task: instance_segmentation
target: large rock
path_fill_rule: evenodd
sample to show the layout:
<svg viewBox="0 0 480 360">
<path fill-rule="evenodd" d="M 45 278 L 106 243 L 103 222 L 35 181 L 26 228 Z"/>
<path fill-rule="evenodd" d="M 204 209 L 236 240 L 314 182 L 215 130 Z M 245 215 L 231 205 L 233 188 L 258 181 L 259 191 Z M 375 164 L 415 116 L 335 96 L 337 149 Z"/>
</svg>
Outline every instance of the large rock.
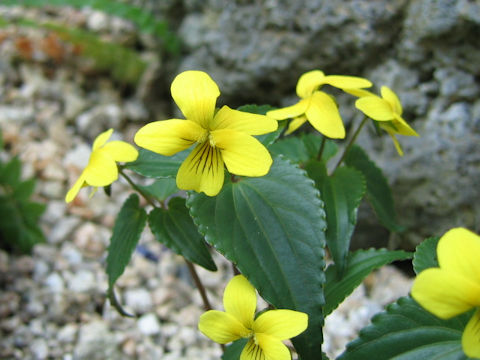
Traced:
<svg viewBox="0 0 480 360">
<path fill-rule="evenodd" d="M 219 84 L 225 100 L 238 103 L 251 101 L 277 103 L 282 95 L 292 91 L 299 75 L 307 70 L 320 68 L 332 73 L 357 73 L 368 64 L 379 60 L 378 54 L 387 53 L 387 49 L 397 36 L 400 29 L 402 9 L 406 5 L 406 0 L 382 1 L 322 1 L 318 0 L 253 2 L 249 1 L 205 1 L 201 11 L 187 14 L 180 28 L 180 33 L 189 53 L 182 62 L 179 70 L 200 69 L 209 72 Z"/>
</svg>

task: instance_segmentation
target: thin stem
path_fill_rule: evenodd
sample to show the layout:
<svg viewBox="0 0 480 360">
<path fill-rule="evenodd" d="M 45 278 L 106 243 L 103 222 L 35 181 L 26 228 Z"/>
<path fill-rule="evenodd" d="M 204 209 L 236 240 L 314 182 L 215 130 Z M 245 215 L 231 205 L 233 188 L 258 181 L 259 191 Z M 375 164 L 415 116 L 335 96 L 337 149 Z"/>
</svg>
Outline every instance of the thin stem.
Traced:
<svg viewBox="0 0 480 360">
<path fill-rule="evenodd" d="M 368 119 L 369 118 L 365 116 L 364 118 L 358 127 L 355 131 L 352 137 L 346 147 L 342 155 L 337 164 L 332 172 L 332 173 L 338 168 L 345 158 L 353 144 L 354 144 L 361 130 L 365 124 Z"/>
<path fill-rule="evenodd" d="M 132 187 L 135 190 L 143 196 L 148 203 L 154 207 L 157 207 L 151 198 L 141 189 L 133 182 L 129 176 L 125 174 L 122 168 L 119 168 L 119 172 L 122 176 Z"/>
<path fill-rule="evenodd" d="M 326 138 L 327 137 L 323 136 L 322 139 L 321 145 L 317 156 L 317 160 L 321 161 L 324 149 L 325 148 Z"/>
<path fill-rule="evenodd" d="M 191 262 L 186 259 L 185 260 L 191 275 L 199 291 L 203 301 L 205 311 L 211 310 L 212 308 L 210 304 L 207 296 L 206 291 L 198 275 L 194 266 Z"/>
</svg>

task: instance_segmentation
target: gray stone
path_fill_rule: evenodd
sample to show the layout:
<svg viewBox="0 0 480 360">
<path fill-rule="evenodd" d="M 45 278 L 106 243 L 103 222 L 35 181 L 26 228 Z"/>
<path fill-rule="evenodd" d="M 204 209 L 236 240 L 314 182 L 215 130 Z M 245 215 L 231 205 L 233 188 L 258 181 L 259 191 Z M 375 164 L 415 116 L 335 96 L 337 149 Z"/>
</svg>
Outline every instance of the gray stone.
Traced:
<svg viewBox="0 0 480 360">
<path fill-rule="evenodd" d="M 35 339 L 30 345 L 30 349 L 33 355 L 36 360 L 46 359 L 48 355 L 48 347 L 47 343 L 44 339 L 38 338 L 40 339 Z"/>
<path fill-rule="evenodd" d="M 440 68 L 435 71 L 434 76 L 436 80 L 440 83 L 440 95 L 451 100 L 466 99 L 470 100 L 478 96 L 479 91 L 479 87 L 473 75 L 461 70 L 454 68 Z"/>
<path fill-rule="evenodd" d="M 72 277 L 68 280 L 68 287 L 70 291 L 77 292 L 87 292 L 94 289 L 96 285 L 95 280 L 95 275 L 91 272 L 87 270 L 81 270 L 75 273 L 74 273 Z"/>
<path fill-rule="evenodd" d="M 49 290 L 53 293 L 61 293 L 63 292 L 65 287 L 63 279 L 58 273 L 54 272 L 49 275 L 45 280 L 45 284 Z"/>
<path fill-rule="evenodd" d="M 109 330 L 106 323 L 99 321 L 94 321 L 90 323 L 82 325 L 80 328 L 78 341 L 74 350 L 74 358 L 81 360 L 99 360 L 116 358 L 117 353 L 115 337 Z"/>
<path fill-rule="evenodd" d="M 74 230 L 80 223 L 80 219 L 76 217 L 70 216 L 71 217 L 66 217 L 60 220 L 52 229 L 51 233 L 47 237 L 49 242 L 55 244 L 59 243 L 68 239 L 70 234 L 72 234 Z"/>
<path fill-rule="evenodd" d="M 111 103 L 109 104 L 104 104 L 98 105 L 79 115 L 76 119 L 75 123 L 79 133 L 86 136 L 90 139 L 94 139 L 99 134 L 109 128 L 119 129 L 124 119 L 121 108 L 117 104 Z"/>
<path fill-rule="evenodd" d="M 136 289 L 132 289 L 125 292 L 125 301 L 126 305 L 130 308 L 136 313 L 146 313 L 152 309 L 152 299 L 150 294 L 147 290 L 140 288 Z"/>
<path fill-rule="evenodd" d="M 142 315 L 138 320 L 138 321 L 137 325 L 139 330 L 142 334 L 147 336 L 151 335 L 155 335 L 159 333 L 161 328 L 158 319 L 155 314 L 151 313 L 149 313 Z"/>
<path fill-rule="evenodd" d="M 78 328 L 76 324 L 67 324 L 59 330 L 57 337 L 58 341 L 62 343 L 71 343 L 75 340 L 78 330 Z"/>
</svg>

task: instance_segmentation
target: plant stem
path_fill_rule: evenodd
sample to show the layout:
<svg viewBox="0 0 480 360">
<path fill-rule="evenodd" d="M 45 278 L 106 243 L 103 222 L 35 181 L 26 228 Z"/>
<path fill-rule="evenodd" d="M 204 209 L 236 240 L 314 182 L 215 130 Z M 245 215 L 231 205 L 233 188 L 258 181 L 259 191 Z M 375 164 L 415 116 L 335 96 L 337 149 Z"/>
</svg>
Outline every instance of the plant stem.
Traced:
<svg viewBox="0 0 480 360">
<path fill-rule="evenodd" d="M 122 168 L 119 168 L 119 172 L 122 176 L 132 187 L 135 190 L 142 195 L 148 203 L 154 207 L 157 207 L 151 198 L 141 189 L 133 182 L 129 176 L 125 174 Z"/>
<path fill-rule="evenodd" d="M 320 161 L 321 161 L 324 149 L 325 148 L 326 138 L 327 137 L 323 136 L 322 139 L 321 145 L 317 156 L 317 160 Z"/>
<path fill-rule="evenodd" d="M 355 131 L 352 137 L 346 147 L 342 155 L 337 164 L 332 172 L 333 173 L 338 168 L 345 158 L 353 144 L 354 144 L 361 130 L 365 124 L 368 119 L 369 118 L 365 116 L 362 121 L 358 127 Z"/>
<path fill-rule="evenodd" d="M 185 260 L 191 275 L 199 291 L 203 301 L 205 311 L 211 310 L 212 308 L 210 304 L 207 296 L 206 291 L 198 275 L 194 266 L 191 262 L 186 259 Z"/>
</svg>

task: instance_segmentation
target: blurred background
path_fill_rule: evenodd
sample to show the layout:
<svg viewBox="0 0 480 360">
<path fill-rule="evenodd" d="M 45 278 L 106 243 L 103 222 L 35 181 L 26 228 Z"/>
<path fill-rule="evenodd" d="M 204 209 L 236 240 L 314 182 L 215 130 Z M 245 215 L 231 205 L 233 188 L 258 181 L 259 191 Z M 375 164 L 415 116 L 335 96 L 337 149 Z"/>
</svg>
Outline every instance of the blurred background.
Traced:
<svg viewBox="0 0 480 360">
<path fill-rule="evenodd" d="M 202 309 L 202 304 L 183 262 L 145 232 L 129 267 L 118 282 L 119 296 L 128 309 L 140 317 L 136 319 L 121 318 L 105 299 L 107 280 L 104 272 L 106 251 L 115 217 L 128 192 L 128 186 L 120 181 L 113 184 L 111 198 L 100 191 L 90 199 L 88 190 L 82 190 L 76 200 L 67 206 L 63 197 L 87 164 L 93 139 L 101 132 L 114 127 L 114 138 L 132 142 L 135 131 L 147 122 L 181 116 L 170 96 L 170 83 L 179 72 L 192 69 L 207 71 L 221 88 L 219 104 L 234 107 L 249 103 L 283 106 L 296 102 L 295 87 L 300 74 L 316 68 L 330 74 L 363 76 L 374 82 L 377 93 L 383 84 L 396 91 L 404 107 L 404 117 L 421 136 L 399 138 L 406 154 L 399 158 L 388 136 L 378 136 L 372 127 L 365 130 L 358 141 L 382 170 L 392 187 L 399 221 L 407 230 L 394 236 L 378 224 L 369 206 L 362 206 L 352 246 L 412 249 L 423 239 L 459 225 L 480 232 L 480 2 L 473 0 L 301 0 L 297 1 L 141 0 L 0 0 L 0 128 L 2 135 L 0 162 L 0 359 L 219 359 L 222 350 L 195 330 Z M 326 349 L 332 357 L 385 304 L 408 292 L 410 280 L 392 267 L 373 274 L 349 301 L 328 319 L 326 327 Z M 225 261 L 219 256 L 215 258 L 220 271 L 212 274 L 199 268 L 215 307 L 221 308 L 222 288 L 231 274 Z M 339 94 L 340 111 L 347 127 L 360 120 L 350 96 Z"/>
</svg>

